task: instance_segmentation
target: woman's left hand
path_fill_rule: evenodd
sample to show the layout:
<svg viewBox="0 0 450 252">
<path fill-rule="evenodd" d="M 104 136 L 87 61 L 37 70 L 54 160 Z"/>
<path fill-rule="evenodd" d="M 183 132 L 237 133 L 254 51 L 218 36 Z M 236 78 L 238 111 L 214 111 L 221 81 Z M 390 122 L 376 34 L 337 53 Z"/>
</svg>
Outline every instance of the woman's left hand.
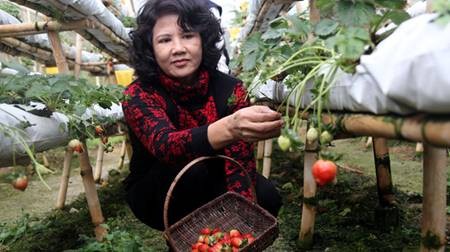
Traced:
<svg viewBox="0 0 450 252">
<path fill-rule="evenodd" d="M 230 125 L 229 128 L 235 140 L 240 139 L 249 142 L 253 142 L 257 141 L 271 138 L 276 137 L 280 134 L 281 129 L 283 125 L 283 121 L 280 113 L 272 110 L 266 106 L 255 105 L 241 109 L 232 114 L 229 121 Z"/>
<path fill-rule="evenodd" d="M 272 110 L 266 106 L 255 105 L 255 106 L 246 107 L 239 110 L 230 115 L 215 122 L 208 127 L 208 139 L 212 147 L 217 150 L 222 148 L 231 143 L 241 140 L 248 142 L 253 142 L 276 137 L 280 135 L 281 129 L 284 124 L 280 113 Z"/>
</svg>

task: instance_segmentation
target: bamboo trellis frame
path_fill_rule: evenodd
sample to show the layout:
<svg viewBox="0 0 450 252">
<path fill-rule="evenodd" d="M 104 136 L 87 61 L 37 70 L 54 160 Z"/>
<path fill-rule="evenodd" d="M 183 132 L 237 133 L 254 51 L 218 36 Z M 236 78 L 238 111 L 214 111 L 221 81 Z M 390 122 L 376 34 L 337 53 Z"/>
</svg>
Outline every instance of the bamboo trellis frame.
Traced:
<svg viewBox="0 0 450 252">
<path fill-rule="evenodd" d="M 44 64 L 47 64 L 54 61 L 52 54 L 49 50 L 38 48 L 40 47 L 33 46 L 18 39 L 14 38 L 0 38 L 0 50 L 11 55 L 16 56 L 23 56 L 37 61 Z M 105 73 L 104 68 L 100 67 L 100 65 L 81 64 L 81 68 L 86 71 L 96 74 L 97 73 Z M 74 59 L 68 58 L 69 67 L 73 68 L 75 64 Z"/>
<path fill-rule="evenodd" d="M 105 51 L 112 56 L 124 62 L 128 61 L 128 54 L 117 53 L 109 48 L 90 33 L 90 30 L 94 29 L 100 31 L 107 37 L 117 46 L 121 46 L 124 48 L 128 48 L 128 42 L 124 40 L 114 33 L 113 31 L 93 17 L 89 17 L 87 23 L 88 27 L 80 27 L 74 30 L 88 40 L 95 46 Z M 57 1 L 51 0 L 47 0 L 61 13 L 55 13 L 52 10 L 34 2 L 25 0 L 11 0 L 11 1 L 23 6 L 33 9 L 42 13 L 47 16 L 55 18 L 59 14 L 61 14 L 69 8 L 71 12 L 72 11 L 77 13 L 81 16 L 85 15 L 70 6 L 64 6 Z"/>
<path fill-rule="evenodd" d="M 46 21 L 25 23 L 11 24 L 6 24 L 0 25 L 0 37 L 16 37 L 46 33 L 49 31 L 61 32 L 64 31 L 70 31 L 80 29 L 96 29 L 94 23 L 88 19 L 83 19 L 70 22 Z"/>
<path fill-rule="evenodd" d="M 341 139 L 362 136 L 371 136 L 375 138 L 398 139 L 414 142 L 423 142 L 425 147 L 424 156 L 423 202 L 422 235 L 429 234 L 439 239 L 441 247 L 435 250 L 426 247 L 421 242 L 421 251 L 445 251 L 446 206 L 447 188 L 447 149 L 450 145 L 450 115 L 435 115 L 419 114 L 408 116 L 386 115 L 378 115 L 359 113 L 336 113 L 326 113 L 322 115 L 322 121 L 332 124 L 337 130 L 335 139 Z M 301 228 L 299 238 L 305 245 L 312 244 L 315 214 L 315 208 L 307 203 L 303 204 Z M 305 151 L 304 178 L 303 192 L 305 199 L 315 197 L 315 181 L 310 179 L 313 160 L 318 151 L 306 144 Z M 303 119 L 308 119 L 309 115 L 305 114 L 298 115 Z M 289 114 L 294 117 L 294 110 L 290 108 Z M 262 103 L 269 106 L 274 107 L 273 103 Z M 388 190 L 385 196 L 389 196 Z M 386 199 L 387 203 L 392 199 Z"/>
</svg>

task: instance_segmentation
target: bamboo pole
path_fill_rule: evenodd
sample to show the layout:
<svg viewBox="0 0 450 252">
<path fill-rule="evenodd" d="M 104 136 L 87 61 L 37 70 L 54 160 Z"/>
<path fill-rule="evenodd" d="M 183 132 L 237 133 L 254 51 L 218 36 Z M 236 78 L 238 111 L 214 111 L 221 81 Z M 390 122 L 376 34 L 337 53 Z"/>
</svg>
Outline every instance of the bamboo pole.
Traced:
<svg viewBox="0 0 450 252">
<path fill-rule="evenodd" d="M 385 207 L 390 207 L 395 205 L 395 196 L 393 190 L 391 171 L 390 164 L 389 149 L 387 143 L 387 139 L 383 138 L 373 138 L 373 150 L 375 165 L 377 181 L 377 186 L 380 206 Z"/>
<path fill-rule="evenodd" d="M 318 157 L 319 146 L 317 140 L 313 142 L 306 141 L 305 145 L 304 164 L 303 198 L 304 198 L 302 210 L 301 224 L 299 236 L 299 240 L 301 241 L 303 248 L 308 248 L 312 247 L 313 241 L 314 228 L 316 209 L 315 197 L 316 197 L 317 186 L 315 181 L 312 175 L 312 168 L 313 164 L 317 161 Z"/>
<path fill-rule="evenodd" d="M 16 56 L 18 55 L 30 58 L 44 64 L 48 63 L 49 61 L 53 61 L 52 53 L 47 50 L 32 46 L 26 43 L 14 38 L 0 38 L 0 50 L 1 50 L 11 55 Z M 96 65 L 86 65 L 82 64 L 81 67 L 83 70 L 88 71 L 94 73 L 100 73 L 104 72 L 103 68 Z M 68 62 L 70 68 L 74 68 L 73 67 L 75 63 L 69 57 Z"/>
<path fill-rule="evenodd" d="M 88 149 L 85 142 L 83 142 L 83 152 L 79 154 L 79 158 L 81 171 L 80 173 L 82 177 L 86 197 L 92 221 L 95 227 L 95 231 L 96 239 L 102 241 L 107 232 L 106 228 L 100 225 L 104 223 L 104 219 L 101 208 L 96 188 L 95 182 L 93 176 L 92 168 L 90 164 L 88 153 Z"/>
<path fill-rule="evenodd" d="M 336 133 L 336 139 L 349 138 L 359 136 L 365 136 L 380 137 L 390 139 L 402 139 L 414 142 L 425 142 L 436 147 L 446 147 L 450 146 L 450 116 L 446 115 L 438 115 L 436 116 L 421 114 L 410 116 L 382 115 L 378 115 L 359 113 L 329 113 L 321 115 L 323 121 L 331 122 L 338 131 Z M 271 102 L 258 102 L 258 104 L 262 104 L 276 109 L 277 105 Z M 304 113 L 299 116 L 306 121 L 309 117 L 309 113 Z M 294 110 L 291 106 L 289 109 L 289 115 L 294 116 Z M 280 112 L 284 113 L 287 108 L 278 108 Z"/>
<path fill-rule="evenodd" d="M 68 186 L 69 179 L 70 177 L 70 173 L 71 163 L 73 155 L 73 150 L 70 148 L 66 148 L 64 159 L 62 175 L 61 174 L 61 179 L 60 186 L 57 199 L 56 206 L 57 209 L 61 209 L 63 208 L 65 204 Z"/>
<path fill-rule="evenodd" d="M 258 140 L 257 147 L 256 160 L 256 164 L 257 170 L 262 171 L 263 164 L 264 152 L 264 145 L 265 141 L 263 140 L 259 141 Z"/>
<path fill-rule="evenodd" d="M 426 3 L 426 12 L 428 13 L 432 12 L 432 10 L 433 0 L 427 0 Z"/>
<path fill-rule="evenodd" d="M 65 73 L 69 72 L 69 68 L 66 59 L 58 33 L 53 31 L 48 31 L 48 37 L 50 41 L 50 43 L 52 47 L 53 54 L 59 73 Z"/>
<path fill-rule="evenodd" d="M 316 1 L 314 0 L 309 0 L 309 6 L 310 10 L 309 14 L 309 18 L 312 24 L 315 24 L 319 22 L 320 20 L 320 15 L 319 10 L 316 5 Z"/>
<path fill-rule="evenodd" d="M 104 155 L 104 148 L 105 150 L 103 143 L 100 142 L 98 145 L 97 154 L 96 165 L 95 167 L 94 180 L 96 183 L 100 183 L 101 176 L 102 172 L 103 163 Z"/>
<path fill-rule="evenodd" d="M 268 139 L 264 141 L 264 151 L 263 166 L 262 175 L 266 178 L 268 178 L 270 176 L 271 166 L 271 159 L 273 144 L 273 139 Z"/>
<path fill-rule="evenodd" d="M 127 140 L 125 136 L 124 137 L 122 141 L 120 153 L 120 160 L 118 168 L 120 171 L 123 167 L 125 158 L 127 147 Z"/>
<path fill-rule="evenodd" d="M 77 34 L 76 37 L 76 53 L 75 57 L 74 74 L 75 78 L 78 79 L 80 74 L 82 59 L 82 44 L 83 40 L 81 36 L 82 35 Z"/>
<path fill-rule="evenodd" d="M 28 53 L 35 55 L 40 58 L 46 59 L 50 59 L 52 57 L 51 52 L 35 47 L 31 46 L 28 44 L 17 39 L 11 38 L 0 38 L 0 42 L 1 42 L 13 48 L 23 52 Z"/>
<path fill-rule="evenodd" d="M 16 37 L 26 35 L 33 35 L 42 33 L 46 33 L 49 31 L 59 32 L 64 31 L 70 31 L 80 29 L 94 29 L 96 24 L 88 19 L 83 19 L 69 22 L 47 21 L 34 22 L 14 24 L 6 24 L 0 25 L 0 37 Z"/>
<path fill-rule="evenodd" d="M 132 146 L 131 145 L 130 138 L 128 134 L 125 134 L 127 146 L 126 144 L 126 153 L 127 151 L 128 160 L 131 160 L 133 152 Z"/>
<path fill-rule="evenodd" d="M 422 211 L 421 234 L 422 238 L 421 243 L 421 252 L 436 251 L 445 251 L 446 237 L 446 225 L 447 217 L 446 213 L 447 167 L 447 149 L 433 147 L 426 143 L 424 144 L 423 167 L 423 202 Z"/>
</svg>

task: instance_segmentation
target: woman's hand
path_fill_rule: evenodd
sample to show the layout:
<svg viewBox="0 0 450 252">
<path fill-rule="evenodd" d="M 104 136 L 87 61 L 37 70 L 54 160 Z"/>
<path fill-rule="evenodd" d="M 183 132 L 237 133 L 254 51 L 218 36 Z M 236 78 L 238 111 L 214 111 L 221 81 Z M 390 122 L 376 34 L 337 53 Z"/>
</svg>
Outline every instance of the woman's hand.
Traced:
<svg viewBox="0 0 450 252">
<path fill-rule="evenodd" d="M 251 106 L 239 110 L 230 116 L 229 123 L 229 128 L 235 140 L 243 140 L 249 142 L 253 142 L 257 141 L 271 138 L 279 136 L 283 122 L 281 118 L 281 114 L 277 112 L 272 110 L 266 106 Z"/>
<path fill-rule="evenodd" d="M 255 105 L 253 106 L 243 108 L 230 115 L 219 120 L 208 127 L 208 139 L 212 147 L 217 150 L 222 148 L 231 143 L 239 140 L 243 140 L 249 142 L 253 142 L 276 137 L 280 135 L 281 129 L 284 124 L 280 113 L 272 110 L 266 106 Z"/>
</svg>

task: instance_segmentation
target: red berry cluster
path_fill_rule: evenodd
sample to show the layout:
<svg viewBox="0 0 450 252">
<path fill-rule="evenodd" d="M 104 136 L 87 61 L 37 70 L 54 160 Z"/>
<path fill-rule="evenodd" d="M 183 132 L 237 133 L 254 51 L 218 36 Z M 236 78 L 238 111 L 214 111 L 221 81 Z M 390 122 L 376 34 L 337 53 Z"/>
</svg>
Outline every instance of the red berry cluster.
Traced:
<svg viewBox="0 0 450 252">
<path fill-rule="evenodd" d="M 228 232 L 222 232 L 220 229 L 216 228 L 212 230 L 209 228 L 203 228 L 200 232 L 198 239 L 192 246 L 192 252 L 236 252 L 255 241 L 255 237 L 250 233 L 241 234 L 237 229 L 233 229 Z"/>
</svg>

